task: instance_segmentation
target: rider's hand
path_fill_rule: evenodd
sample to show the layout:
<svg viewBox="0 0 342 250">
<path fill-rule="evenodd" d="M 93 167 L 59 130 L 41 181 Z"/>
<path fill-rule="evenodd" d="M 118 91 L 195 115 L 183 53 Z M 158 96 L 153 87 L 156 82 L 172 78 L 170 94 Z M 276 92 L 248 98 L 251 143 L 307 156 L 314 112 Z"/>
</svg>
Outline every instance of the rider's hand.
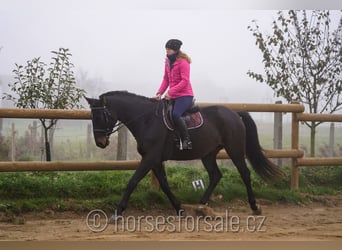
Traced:
<svg viewBox="0 0 342 250">
<path fill-rule="evenodd" d="M 161 94 L 158 93 L 155 97 L 156 100 L 161 100 Z"/>
<path fill-rule="evenodd" d="M 167 93 L 166 93 L 164 98 L 167 100 L 170 100 L 171 98 L 169 94 Z"/>
</svg>

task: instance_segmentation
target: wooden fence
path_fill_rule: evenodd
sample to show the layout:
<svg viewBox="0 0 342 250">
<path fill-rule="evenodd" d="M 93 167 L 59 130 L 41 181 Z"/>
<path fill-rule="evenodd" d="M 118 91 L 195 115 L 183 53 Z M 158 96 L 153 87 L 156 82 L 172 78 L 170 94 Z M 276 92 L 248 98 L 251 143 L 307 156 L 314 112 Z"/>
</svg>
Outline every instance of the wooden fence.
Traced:
<svg viewBox="0 0 342 250">
<path fill-rule="evenodd" d="M 299 173 L 298 168 L 301 166 L 342 166 L 342 157 L 293 157 L 292 160 L 291 188 L 298 189 L 299 185 Z M 299 122 L 304 121 L 309 121 L 332 122 L 342 122 L 342 115 L 338 114 L 316 114 L 296 113 L 292 113 L 292 129 L 291 133 L 292 135 L 291 142 L 291 146 L 292 150 L 299 150 Z"/>
<path fill-rule="evenodd" d="M 303 151 L 299 149 L 299 121 L 309 121 L 342 122 L 342 115 L 332 115 L 304 114 L 304 105 L 298 104 L 234 104 L 212 103 L 199 103 L 199 106 L 218 105 L 225 106 L 237 111 L 259 112 L 292 113 L 292 125 L 291 150 L 265 150 L 264 153 L 267 158 L 292 158 L 292 165 L 291 188 L 298 188 L 299 184 L 298 167 L 303 166 L 332 165 L 342 165 L 342 158 L 306 158 Z M 106 161 L 90 162 L 54 161 L 50 162 L 32 161 L 10 162 L 0 162 L 0 172 L 35 171 L 79 171 L 102 170 L 135 170 L 140 161 L 130 160 L 132 161 Z M 52 110 L 44 109 L 0 109 L 0 118 L 13 118 L 36 119 L 34 118 L 87 120 L 91 119 L 90 110 L 62 110 L 56 109 Z M 217 159 L 228 159 L 229 157 L 223 150 L 217 154 Z"/>
</svg>

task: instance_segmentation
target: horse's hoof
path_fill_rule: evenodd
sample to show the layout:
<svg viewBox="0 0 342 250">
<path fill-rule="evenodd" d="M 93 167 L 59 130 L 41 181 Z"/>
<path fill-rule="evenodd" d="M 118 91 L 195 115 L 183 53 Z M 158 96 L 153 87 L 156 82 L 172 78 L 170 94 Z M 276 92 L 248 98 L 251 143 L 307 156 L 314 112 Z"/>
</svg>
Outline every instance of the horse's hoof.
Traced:
<svg viewBox="0 0 342 250">
<path fill-rule="evenodd" d="M 123 217 L 122 215 L 118 215 L 116 211 L 115 211 L 114 215 L 112 215 L 109 221 L 110 224 L 114 224 L 124 218 Z"/>
<path fill-rule="evenodd" d="M 177 216 L 180 217 L 184 217 L 185 215 L 185 210 L 183 209 L 179 209 L 177 213 Z"/>
<path fill-rule="evenodd" d="M 253 215 L 261 215 L 262 214 L 262 210 L 259 206 L 256 210 L 253 210 Z"/>
<path fill-rule="evenodd" d="M 112 215 L 114 216 L 111 216 L 108 223 L 110 224 L 114 224 L 119 221 L 118 217 L 116 215 Z"/>
<path fill-rule="evenodd" d="M 209 206 L 209 202 L 205 202 L 207 203 L 199 203 L 198 208 L 208 207 Z"/>
</svg>

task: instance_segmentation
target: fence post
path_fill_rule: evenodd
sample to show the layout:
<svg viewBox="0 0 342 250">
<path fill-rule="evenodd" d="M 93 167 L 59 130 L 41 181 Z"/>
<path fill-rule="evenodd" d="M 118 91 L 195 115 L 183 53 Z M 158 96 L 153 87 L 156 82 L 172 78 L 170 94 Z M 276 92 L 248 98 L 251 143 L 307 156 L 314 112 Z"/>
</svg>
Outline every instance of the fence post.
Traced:
<svg viewBox="0 0 342 250">
<path fill-rule="evenodd" d="M 16 141 L 15 137 L 16 133 L 15 129 L 15 125 L 13 122 L 11 125 L 11 132 L 12 136 L 10 137 L 12 137 L 11 142 L 11 161 L 15 161 L 16 152 L 15 141 Z"/>
<path fill-rule="evenodd" d="M 127 158 L 127 138 L 128 130 L 126 126 L 124 126 L 119 130 L 118 131 L 118 141 L 117 156 L 117 160 L 126 160 Z"/>
<path fill-rule="evenodd" d="M 0 118 L 0 136 L 2 136 L 3 124 L 3 118 Z"/>
<path fill-rule="evenodd" d="M 292 150 L 298 150 L 299 148 L 299 122 L 297 117 L 297 113 L 293 112 L 292 115 L 292 127 L 291 142 L 291 146 Z M 294 189 L 298 189 L 299 187 L 299 181 L 298 166 L 298 162 L 297 158 L 293 157 L 291 163 L 292 161 L 291 167 L 292 165 L 291 182 L 291 188 Z M 299 104 L 299 102 L 296 101 L 291 103 L 298 104 Z"/>
<path fill-rule="evenodd" d="M 32 125 L 31 127 L 31 123 L 28 127 L 28 128 L 30 132 L 30 139 L 29 144 L 30 150 L 30 154 L 36 156 L 37 140 L 37 121 L 33 121 Z"/>
<path fill-rule="evenodd" d="M 273 148 L 276 149 L 282 149 L 282 123 L 283 121 L 282 116 L 282 112 L 275 112 L 274 115 L 274 129 Z M 277 165 L 280 166 L 282 165 L 282 161 L 281 158 L 278 158 L 277 161 Z M 276 101 L 276 104 L 282 104 L 282 102 L 280 101 Z"/>
<path fill-rule="evenodd" d="M 93 158 L 92 157 L 91 150 L 92 140 L 91 142 L 92 138 L 92 124 L 90 123 L 88 123 L 87 127 L 86 146 L 86 157 L 89 159 Z"/>
<path fill-rule="evenodd" d="M 334 139 L 335 129 L 334 122 L 332 122 L 330 123 L 329 140 L 329 157 L 333 157 L 335 156 L 334 149 Z"/>
</svg>

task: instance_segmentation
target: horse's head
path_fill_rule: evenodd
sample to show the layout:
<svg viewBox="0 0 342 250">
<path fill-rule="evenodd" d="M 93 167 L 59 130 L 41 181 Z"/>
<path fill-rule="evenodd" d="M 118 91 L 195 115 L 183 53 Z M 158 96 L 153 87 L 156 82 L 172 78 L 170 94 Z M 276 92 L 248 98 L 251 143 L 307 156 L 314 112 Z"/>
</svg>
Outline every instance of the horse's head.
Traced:
<svg viewBox="0 0 342 250">
<path fill-rule="evenodd" d="M 89 98 L 85 97 L 91 109 L 91 115 L 93 128 L 93 132 L 96 145 L 101 148 L 106 148 L 109 144 L 109 137 L 112 133 L 114 127 L 117 121 L 117 119 L 107 108 L 103 100 L 101 99 L 97 99 Z"/>
</svg>

